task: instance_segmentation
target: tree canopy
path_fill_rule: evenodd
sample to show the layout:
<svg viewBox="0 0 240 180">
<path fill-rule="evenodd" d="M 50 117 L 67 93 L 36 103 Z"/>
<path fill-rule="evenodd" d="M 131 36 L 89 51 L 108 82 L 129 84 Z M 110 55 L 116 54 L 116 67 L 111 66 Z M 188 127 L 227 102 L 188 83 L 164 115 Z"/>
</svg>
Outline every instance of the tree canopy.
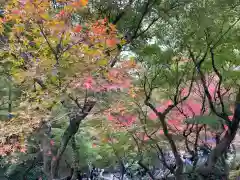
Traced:
<svg viewBox="0 0 240 180">
<path fill-rule="evenodd" d="M 75 0 L 71 1 L 61 0 L 54 1 L 42 0 L 10 0 L 3 3 L 3 12 L 0 22 L 1 43 L 0 58 L 0 160 L 2 167 L 0 175 L 8 179 L 80 179 L 85 176 L 91 179 L 107 179 L 102 172 L 96 176 L 96 167 L 103 168 L 110 174 L 115 174 L 120 179 L 174 179 L 178 180 L 189 179 L 226 179 L 236 177 L 232 173 L 238 166 L 238 130 L 240 118 L 239 59 L 239 1 L 207 0 L 202 1 L 182 0 L 161 1 L 153 0 Z"/>
</svg>

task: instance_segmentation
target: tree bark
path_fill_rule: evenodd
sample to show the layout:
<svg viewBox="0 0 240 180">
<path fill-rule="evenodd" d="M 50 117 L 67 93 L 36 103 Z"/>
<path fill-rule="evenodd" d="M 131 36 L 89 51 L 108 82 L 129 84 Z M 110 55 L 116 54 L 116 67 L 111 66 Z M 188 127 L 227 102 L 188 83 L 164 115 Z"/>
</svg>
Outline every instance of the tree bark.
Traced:
<svg viewBox="0 0 240 180">
<path fill-rule="evenodd" d="M 46 175 L 49 180 L 50 178 L 50 171 L 51 157 L 49 156 L 49 152 L 51 152 L 50 139 L 51 131 L 51 127 L 48 123 L 44 122 L 43 122 L 40 129 L 40 144 L 41 142 L 40 147 L 40 151 L 42 152 L 43 160 L 43 171 L 45 175 Z"/>
<path fill-rule="evenodd" d="M 59 165 L 60 161 L 69 141 L 77 132 L 79 128 L 79 126 L 81 122 L 89 113 L 94 106 L 95 105 L 95 101 L 88 101 L 90 102 L 86 102 L 80 114 L 76 115 L 73 119 L 70 119 L 70 121 L 69 125 L 65 131 L 62 137 L 59 149 L 58 148 L 57 155 L 52 159 L 51 164 L 51 179 L 55 179 L 58 178 L 58 173 Z"/>
<path fill-rule="evenodd" d="M 182 180 L 183 178 L 182 174 L 183 170 L 183 163 L 182 161 L 176 145 L 173 139 L 171 134 L 169 134 L 167 124 L 165 121 L 165 115 L 157 111 L 157 109 L 147 100 L 146 99 L 145 104 L 152 109 L 157 116 L 160 121 L 161 122 L 164 134 L 167 139 L 172 151 L 173 152 L 176 163 L 176 167 L 174 175 L 175 175 L 176 179 L 177 180 Z"/>
<path fill-rule="evenodd" d="M 75 136 L 73 136 L 71 140 L 72 140 L 72 144 L 73 158 L 73 171 L 72 175 L 71 180 L 76 180 L 78 179 L 79 171 L 79 155 L 77 147 L 76 142 Z"/>
<path fill-rule="evenodd" d="M 206 176 L 211 175 L 209 174 L 213 173 L 214 168 L 213 168 L 217 161 L 221 156 L 223 154 L 227 151 L 227 147 L 228 148 L 235 137 L 239 126 L 240 118 L 240 88 L 239 88 L 235 103 L 235 107 L 233 119 L 229 127 L 228 126 L 228 130 L 223 138 L 217 146 L 211 152 L 207 162 L 207 165 L 198 169 L 198 171 L 201 175 Z"/>
<path fill-rule="evenodd" d="M 180 156 L 176 145 L 171 135 L 171 134 L 168 133 L 168 130 L 167 125 L 165 121 L 165 117 L 159 116 L 159 118 L 162 124 L 163 128 L 164 134 L 166 137 L 169 143 L 175 158 L 176 162 L 176 169 L 174 175 L 175 173 L 176 180 L 181 180 L 183 179 L 182 175 L 183 169 L 183 163 Z"/>
</svg>

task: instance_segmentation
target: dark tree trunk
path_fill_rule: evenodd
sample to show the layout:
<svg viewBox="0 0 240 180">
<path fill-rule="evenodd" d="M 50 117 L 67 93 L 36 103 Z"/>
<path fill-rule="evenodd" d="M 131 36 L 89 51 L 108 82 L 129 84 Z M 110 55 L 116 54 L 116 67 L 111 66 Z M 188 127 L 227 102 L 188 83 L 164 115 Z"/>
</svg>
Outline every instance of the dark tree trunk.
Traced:
<svg viewBox="0 0 240 180">
<path fill-rule="evenodd" d="M 79 126 L 81 122 L 89 113 L 94 106 L 95 105 L 95 101 L 88 101 L 90 102 L 86 102 L 86 103 L 81 111 L 81 113 L 75 116 L 73 117 L 75 118 L 70 119 L 70 121 L 69 125 L 65 131 L 62 137 L 60 146 L 55 157 L 51 162 L 51 179 L 55 179 L 58 178 L 58 173 L 59 165 L 60 161 L 69 141 L 77 132 L 79 128 Z"/>
<path fill-rule="evenodd" d="M 212 151 L 207 162 L 207 166 L 201 167 L 198 170 L 199 173 L 204 176 L 207 176 L 213 173 L 214 174 L 213 170 L 215 169 L 213 168 L 218 160 L 227 150 L 231 143 L 235 137 L 239 126 L 240 118 L 240 90 L 239 88 L 238 93 L 236 98 L 234 114 L 233 119 L 228 128 L 228 130 L 223 138 Z"/>
</svg>

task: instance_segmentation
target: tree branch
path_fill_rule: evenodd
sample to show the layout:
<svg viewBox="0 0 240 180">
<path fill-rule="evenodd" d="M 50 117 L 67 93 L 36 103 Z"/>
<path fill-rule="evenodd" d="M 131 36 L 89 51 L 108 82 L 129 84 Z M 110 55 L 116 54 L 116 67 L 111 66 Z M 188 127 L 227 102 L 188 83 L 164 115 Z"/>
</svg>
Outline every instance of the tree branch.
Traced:
<svg viewBox="0 0 240 180">
<path fill-rule="evenodd" d="M 199 173 L 205 176 L 210 174 L 211 172 L 212 174 L 213 168 L 220 156 L 225 153 L 233 140 L 237 132 L 239 126 L 240 118 L 240 89 L 239 87 L 238 92 L 236 97 L 235 106 L 235 107 L 233 119 L 231 125 L 230 125 L 228 130 L 222 140 L 216 146 L 211 152 L 208 159 L 207 164 L 207 166 L 200 167 L 198 170 Z"/>
<path fill-rule="evenodd" d="M 57 177 L 58 175 L 58 170 L 60 161 L 63 154 L 66 148 L 69 141 L 77 132 L 79 128 L 79 126 L 81 122 L 89 113 L 94 106 L 96 102 L 94 101 L 89 101 L 85 103 L 81 112 L 75 115 L 74 118 L 70 118 L 70 122 L 62 137 L 60 146 L 57 152 L 56 158 L 52 160 L 51 165 L 51 175 L 53 179 Z"/>
<path fill-rule="evenodd" d="M 126 13 L 129 7 L 132 5 L 133 1 L 134 0 L 129 0 L 129 2 L 124 8 L 124 10 L 119 13 L 112 22 L 112 24 L 116 25 L 120 20 Z"/>
</svg>

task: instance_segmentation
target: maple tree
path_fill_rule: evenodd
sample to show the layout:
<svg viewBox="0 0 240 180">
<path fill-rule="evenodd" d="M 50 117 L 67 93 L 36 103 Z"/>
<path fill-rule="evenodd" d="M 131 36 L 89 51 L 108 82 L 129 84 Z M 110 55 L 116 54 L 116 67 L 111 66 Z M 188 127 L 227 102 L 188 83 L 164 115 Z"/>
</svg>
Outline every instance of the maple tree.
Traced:
<svg viewBox="0 0 240 180">
<path fill-rule="evenodd" d="M 85 0 L 73 1 L 56 1 L 56 5 L 47 1 L 14 0 L 7 3 L 4 16 L 1 20 L 1 32 L 8 37 L 8 41 L 4 44 L 5 48 L 1 49 L 1 56 L 4 61 L 10 64 L 9 70 L 13 83 L 21 89 L 22 94 L 18 96 L 21 103 L 16 103 L 19 108 L 8 110 L 9 117 L 0 127 L 2 133 L 0 152 L 4 157 L 14 154 L 16 150 L 25 153 L 29 151 L 30 143 L 26 140 L 31 135 L 36 137 L 35 133 L 39 133 L 45 174 L 51 179 L 57 178 L 60 160 L 65 156 L 71 143 L 73 164 L 74 170 L 71 178 L 76 178 L 80 163 L 84 164 L 90 158 L 94 163 L 108 165 L 120 165 L 123 178 L 128 168 L 125 163 L 134 164 L 135 160 L 138 166 L 142 168 L 147 176 L 157 180 L 150 167 L 156 158 L 160 156 L 160 162 L 178 179 L 182 179 L 187 173 L 195 177 L 199 176 L 209 178 L 219 162 L 220 155 L 227 152 L 237 131 L 239 122 L 238 99 L 234 97 L 238 92 L 238 71 L 232 70 L 239 65 L 238 46 L 237 6 L 233 3 L 210 1 L 171 2 L 150 0 L 142 1 L 135 0 L 117 2 L 107 1 L 91 2 L 89 11 L 85 6 L 89 3 Z M 209 147 L 208 160 L 205 165 L 198 167 L 199 158 L 197 154 L 202 145 Z M 130 49 L 135 53 L 135 60 L 127 58 L 122 61 L 118 56 L 121 50 Z M 186 173 L 186 166 L 181 154 L 182 150 L 192 155 L 191 170 Z M 172 150 L 175 160 L 171 166 L 167 163 L 164 154 L 168 149 Z M 79 162 L 79 153 L 83 154 L 80 148 L 92 149 L 87 158 Z M 82 121 L 93 111 L 89 121 L 83 121 L 89 126 L 85 128 L 78 127 Z M 85 141 L 79 149 L 75 144 Z M 60 108 L 61 116 L 53 110 Z M 124 40 L 118 30 L 124 33 Z M 219 13 L 222 6 L 225 12 Z M 54 122 L 61 126 L 56 128 Z M 52 139 L 51 132 L 55 135 Z M 9 161 L 15 162 L 16 158 Z M 77 14 L 81 16 L 79 21 Z M 86 130 L 89 134 L 85 135 Z M 87 144 L 88 148 L 83 146 Z M 49 124 L 53 125 L 52 129 Z"/>
<path fill-rule="evenodd" d="M 21 103 L 15 117 L 1 124 L 1 143 L 1 155 L 15 151 L 18 147 L 20 134 L 25 140 L 20 142 L 20 152 L 26 152 L 26 138 L 37 129 L 46 128 L 43 132 L 42 146 L 44 154 L 51 155 L 51 149 L 52 141 L 48 139 L 48 128 L 47 121 L 51 122 L 51 110 L 54 106 L 59 105 L 66 107 L 68 111 L 70 122 L 62 137 L 60 146 L 57 151 L 56 155 L 51 158 L 49 163 L 49 157 L 44 157 L 44 169 L 48 177 L 53 179 L 58 176 L 58 171 L 59 163 L 69 141 L 77 132 L 81 122 L 89 113 L 96 103 L 96 94 L 101 94 L 114 89 L 130 87 L 130 81 L 126 81 L 128 77 L 127 71 L 132 66 L 127 66 L 111 69 L 109 69 L 109 65 L 116 52 L 115 47 L 117 43 L 124 43 L 124 41 L 120 41 L 118 33 L 114 25 L 108 23 L 106 19 L 101 19 L 94 22 L 90 21 L 83 24 L 73 24 L 70 17 L 76 12 L 85 8 L 87 1 L 83 0 L 70 2 L 66 1 L 58 1 L 64 4 L 64 8 L 59 11 L 53 7 L 49 1 L 27 1 L 11 1 L 6 4 L 4 17 L 1 22 L 1 32 L 3 32 L 6 25 L 10 24 L 11 29 L 8 33 L 8 41 L 6 45 L 6 50 L 1 51 L 1 55 L 7 57 L 6 60 L 12 64 L 10 70 L 13 81 L 21 86 L 22 92 Z M 9 141 L 8 137 L 14 140 L 15 143 Z M 17 136 L 17 139 L 12 137 Z"/>
<path fill-rule="evenodd" d="M 205 45 L 199 47 L 197 43 L 195 37 L 191 45 L 183 44 L 185 47 L 179 58 L 175 56 L 177 53 L 172 50 L 170 45 L 169 50 L 161 51 L 157 44 L 146 48 L 144 52 L 145 56 L 148 60 L 146 64 L 146 73 L 143 77 L 143 81 L 142 86 L 144 87 L 145 97 L 145 104 L 150 107 L 154 113 L 150 113 L 151 118 L 158 118 L 163 129 L 161 132 L 165 135 L 175 157 L 177 169 L 171 172 L 176 173 L 175 177 L 181 178 L 178 173 L 182 173 L 183 162 L 180 157 L 179 151 L 174 140 L 173 132 L 177 129 L 184 131 L 185 136 L 193 131 L 195 134 L 199 134 L 203 127 L 202 125 L 206 124 L 210 125 L 212 120 L 214 125 L 223 123 L 221 119 L 227 124 L 228 128 L 227 133 L 224 134 L 216 144 L 217 144 L 210 154 L 213 159 L 209 158 L 207 163 L 211 162 L 207 169 L 202 170 L 201 173 L 205 175 L 212 171 L 217 158 L 222 152 L 225 152 L 236 133 L 237 127 L 229 130 L 230 124 L 234 123 L 238 123 L 239 119 L 238 108 L 238 96 L 236 99 L 235 110 L 233 110 L 234 117 L 229 117 L 226 113 L 226 107 L 225 102 L 230 103 L 229 99 L 223 100 L 224 88 L 229 89 L 229 82 L 227 82 L 222 73 L 230 73 L 235 65 L 235 62 L 230 62 L 230 68 L 226 70 L 221 69 L 221 62 L 215 60 L 215 54 L 220 53 L 218 47 L 219 40 L 215 45 L 210 44 L 204 54 L 198 54 L 198 49 L 203 47 L 205 50 Z M 194 126 L 190 125 L 185 131 L 181 126 L 181 120 L 194 115 L 202 115 L 209 112 L 221 118 L 210 117 L 205 119 L 200 117 L 190 122 L 198 124 Z M 215 86 L 213 83 L 208 90 L 208 76 L 215 72 Z M 165 96 L 161 96 L 157 99 L 171 99 L 162 104 L 156 101 L 155 96 L 160 94 Z M 237 94 L 238 94 L 238 84 L 230 85 Z M 194 91 L 194 84 L 198 86 L 200 92 Z M 186 56 L 190 57 L 186 59 L 181 57 L 183 52 Z M 200 102 L 198 97 L 196 97 L 196 93 L 200 94 Z M 234 133 L 229 138 L 229 131 Z M 220 106 L 220 110 L 216 110 L 217 106 Z M 222 144 L 224 141 L 229 143 L 224 145 Z M 148 63 L 152 68 L 147 67 Z M 141 55 L 139 59 L 144 59 Z M 191 154 L 191 149 L 187 149 Z M 195 50 L 195 41 L 197 47 Z M 210 42 L 214 44 L 214 40 Z M 195 93 L 195 97 L 191 96 Z M 178 32 L 181 33 L 181 28 Z M 184 94 L 181 93 L 184 89 Z M 160 104 L 160 108 L 158 104 L 157 106 L 156 103 Z M 187 142 L 187 137 L 184 138 Z M 214 94 L 212 91 L 215 89 Z M 174 23 L 170 25 L 174 26 Z M 173 127 L 174 129 L 171 133 Z"/>
<path fill-rule="evenodd" d="M 175 75 L 175 68 L 171 69 L 174 77 L 164 76 L 164 73 L 170 73 L 164 69 L 154 69 L 154 76 L 146 73 L 153 73 L 148 69 L 143 77 L 142 87 L 134 90 L 130 94 L 133 98 L 129 103 L 117 102 L 109 112 L 105 113 L 109 122 L 114 122 L 114 133 L 116 130 L 130 134 L 129 145 L 135 142 L 135 151 L 141 153 L 136 155 L 138 163 L 147 169 L 142 163 L 143 156 L 142 151 L 155 150 L 160 153 L 162 160 L 166 165 L 166 160 L 163 156 L 163 151 L 167 148 L 172 148 L 174 155 L 179 157 L 179 163 L 184 163 L 180 156 L 179 149 L 188 152 L 193 158 L 193 162 L 196 166 L 198 159 L 194 160 L 199 152 L 199 147 L 203 146 L 212 149 L 217 148 L 219 143 L 229 132 L 229 123 L 232 123 L 234 113 L 236 117 L 236 109 L 234 110 L 235 103 L 233 98 L 231 97 L 234 93 L 234 88 L 230 88 L 229 85 L 222 85 L 220 93 L 218 88 L 219 84 L 218 78 L 214 75 L 210 75 L 206 77 L 206 84 L 202 83 L 200 79 L 195 79 L 197 75 L 191 76 L 185 73 L 186 69 L 190 68 L 188 60 L 187 63 L 180 67 Z M 165 92 L 159 94 L 158 79 L 162 82 L 171 82 L 170 78 L 177 78 L 181 73 L 181 84 L 178 88 L 177 94 L 173 95 L 172 100 L 167 100 Z M 154 101 L 155 107 L 142 98 L 144 95 Z M 223 113 L 225 116 L 217 114 L 221 111 L 221 100 L 225 104 Z M 173 173 L 182 173 L 175 171 L 173 167 L 165 166 Z M 205 94 L 206 90 L 211 96 L 210 104 Z M 157 74 L 160 77 L 166 77 L 167 81 L 156 78 Z M 158 122 L 160 114 L 164 114 L 162 121 Z M 166 91 L 167 97 L 172 96 L 172 92 Z M 139 114 L 132 117 L 128 115 L 128 111 L 134 114 Z M 149 106 L 152 111 L 145 107 L 144 103 Z M 148 170 L 150 177 L 154 178 L 154 176 Z M 170 57 L 173 62 L 177 60 L 174 58 Z M 211 110 L 211 104 L 213 104 L 214 110 Z M 227 122 L 222 118 L 228 118 Z M 191 73 L 195 72 L 194 67 L 193 69 Z M 166 141 L 166 145 L 162 144 Z M 148 96 L 150 92 L 151 97 Z M 185 78 L 188 80 L 183 80 Z"/>
<path fill-rule="evenodd" d="M 201 132 L 201 138 L 197 138 L 196 149 L 203 143 L 211 146 L 211 151 L 208 162 L 208 168 L 198 169 L 197 172 L 205 177 L 212 173 L 218 158 L 221 153 L 226 152 L 236 134 L 238 128 L 235 123 L 239 122 L 238 103 L 238 96 L 234 97 L 239 92 L 239 86 L 236 77 L 239 77 L 239 71 L 234 69 L 239 66 L 238 48 L 235 44 L 233 33 L 238 30 L 237 24 L 239 20 L 228 22 L 225 25 L 225 20 L 218 16 L 216 9 L 210 9 L 206 8 L 213 6 L 215 8 L 220 5 L 232 10 L 229 4 L 214 2 L 207 2 L 211 5 L 193 3 L 192 5 L 186 8 L 191 12 L 196 8 L 200 17 L 211 16 L 220 21 L 212 21 L 207 18 L 203 20 L 196 16 L 184 13 L 177 17 L 170 17 L 169 22 L 159 23 L 159 27 L 153 27 L 157 39 L 156 44 L 150 45 L 142 45 L 143 51 L 139 53 L 139 49 L 136 50 L 140 62 L 144 66 L 144 70 L 139 73 L 142 80 L 140 87 L 142 93 L 136 92 L 140 97 L 141 109 L 144 103 L 154 111 L 142 114 L 150 114 L 150 118 L 156 118 L 161 121 L 149 122 L 147 115 L 143 118 L 143 126 L 147 126 L 147 133 L 143 128 L 143 139 L 148 140 L 154 139 L 149 135 L 157 130 L 161 134 L 165 135 L 169 144 L 174 152 L 177 162 L 178 172 L 175 167 L 172 172 L 176 177 L 183 178 L 178 175 L 182 173 L 183 162 L 182 162 L 179 151 L 176 145 L 174 133 L 178 136 L 182 134 L 184 140 L 189 140 L 194 141 L 194 138 L 188 137 L 189 132 L 199 136 Z M 182 124 L 182 120 L 190 116 L 194 117 L 186 121 L 189 125 Z M 233 15 L 225 14 L 227 19 L 232 15 L 236 17 L 236 9 L 233 9 Z M 111 121 L 119 119 L 109 114 L 108 117 Z M 183 142 L 178 146 L 189 148 Z M 206 139 L 203 129 L 208 130 Z M 214 83 L 210 83 L 212 75 L 214 78 Z M 201 11 L 203 5 L 205 8 L 203 14 Z M 158 138 L 155 144 L 161 144 Z M 224 23 L 224 27 L 217 23 L 220 22 Z M 157 41 L 163 41 L 163 45 Z M 161 44 L 164 48 L 158 48 Z M 201 27 L 199 27 L 199 22 L 201 22 Z M 233 133 L 229 137 L 229 132 Z M 146 99 L 141 98 L 145 95 Z M 165 99 L 166 105 L 162 100 Z M 175 42 L 169 42 L 170 39 Z M 200 92 L 193 91 L 197 89 Z M 184 18 L 179 19 L 182 15 Z M 226 13 L 230 13 L 226 9 Z M 148 102 L 152 100 L 152 104 Z M 235 128 L 230 124 L 234 124 Z M 172 33 L 167 34 L 167 31 Z M 212 115 L 208 116 L 209 112 Z M 230 131 L 229 127 L 233 128 Z"/>
</svg>

